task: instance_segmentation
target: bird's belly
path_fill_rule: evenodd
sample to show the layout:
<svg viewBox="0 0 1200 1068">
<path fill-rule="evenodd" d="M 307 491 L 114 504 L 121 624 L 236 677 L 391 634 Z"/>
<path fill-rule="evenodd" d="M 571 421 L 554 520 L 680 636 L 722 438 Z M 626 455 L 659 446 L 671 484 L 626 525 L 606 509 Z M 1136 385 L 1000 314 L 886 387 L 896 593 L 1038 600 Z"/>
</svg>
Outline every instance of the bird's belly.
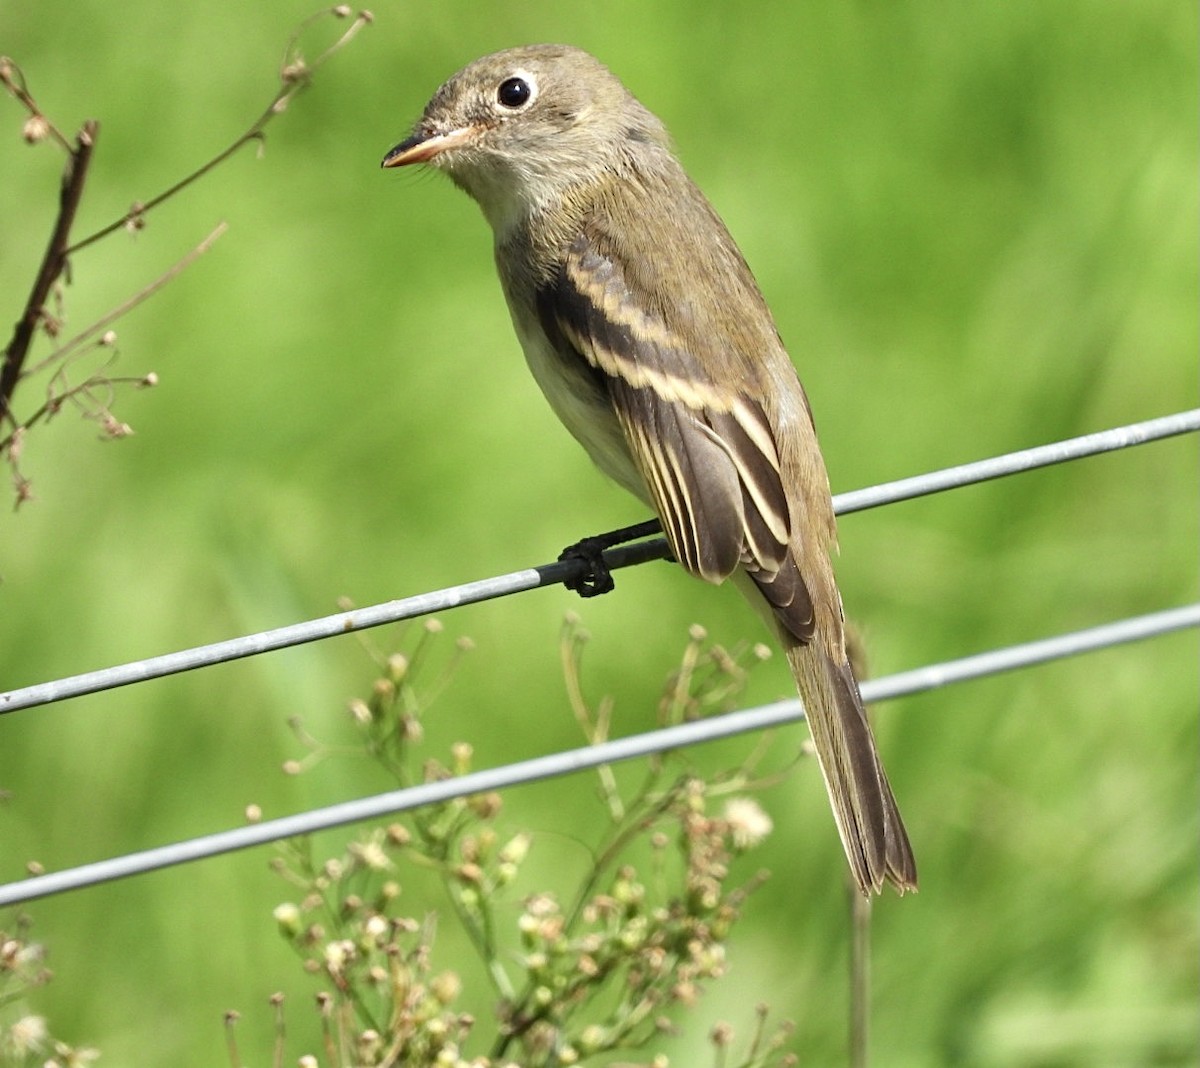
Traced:
<svg viewBox="0 0 1200 1068">
<path fill-rule="evenodd" d="M 603 473 L 644 502 L 650 504 L 649 496 L 644 483 L 633 462 L 622 431 L 607 395 L 596 388 L 595 375 L 579 356 L 565 357 L 555 350 L 538 324 L 531 326 L 514 317 L 514 325 L 530 370 L 555 414 Z"/>
</svg>

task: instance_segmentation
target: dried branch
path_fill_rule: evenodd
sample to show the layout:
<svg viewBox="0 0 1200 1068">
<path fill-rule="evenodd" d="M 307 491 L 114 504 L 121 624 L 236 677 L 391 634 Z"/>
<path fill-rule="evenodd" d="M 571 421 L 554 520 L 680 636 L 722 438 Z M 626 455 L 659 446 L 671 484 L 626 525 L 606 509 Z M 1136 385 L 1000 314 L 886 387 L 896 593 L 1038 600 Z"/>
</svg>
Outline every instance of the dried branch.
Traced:
<svg viewBox="0 0 1200 1068">
<path fill-rule="evenodd" d="M 207 236 L 156 279 L 115 307 L 76 336 L 59 347 L 30 369 L 30 373 L 35 373 L 73 354 L 78 348 L 125 315 L 171 281 L 203 254 L 228 230 L 226 222 L 221 222 Z M 0 439 L 0 449 L 4 444 L 4 439 Z"/>
<path fill-rule="evenodd" d="M 65 363 L 78 353 L 80 348 L 138 305 L 142 303 L 177 276 L 211 247 L 228 229 L 223 221 L 195 247 L 153 281 L 131 296 L 29 370 L 31 374 L 57 363 Z M 0 453 L 9 450 L 28 429 L 56 413 L 70 396 L 100 384 L 102 380 L 91 379 L 79 386 L 52 391 L 46 401 L 31 415 L 20 422 L 11 433 L 0 438 Z M 145 385 L 154 384 L 152 376 L 137 376 L 125 379 L 102 379 L 103 382 L 127 381 Z M 111 343 L 105 335 L 94 343 L 101 345 Z"/>
<path fill-rule="evenodd" d="M 275 116 L 283 112 L 294 97 L 310 84 L 312 74 L 328 59 L 347 44 L 373 17 L 369 11 L 361 11 L 343 34 L 310 64 L 305 61 L 299 51 L 299 38 L 312 23 L 330 13 L 338 17 L 347 17 L 351 10 L 342 4 L 335 8 L 317 13 L 304 21 L 289 38 L 279 72 L 280 86 L 274 98 L 254 122 L 228 146 L 188 175 L 149 200 L 135 202 L 125 215 L 72 245 L 67 251 L 74 253 L 121 229 L 140 228 L 147 213 L 206 175 L 247 144 L 264 140 L 266 127 Z"/>
<path fill-rule="evenodd" d="M 68 155 L 73 151 L 68 140 L 41 110 L 32 95 L 28 90 L 24 73 L 10 57 L 0 56 L 0 84 L 25 107 L 30 114 L 23 131 L 23 136 L 28 143 L 34 144 L 50 135 Z"/>
<path fill-rule="evenodd" d="M 58 214 L 48 245 L 22 313 L 15 326 L 12 338 L 5 350 L 3 364 L 0 368 L 0 421 L 7 420 L 15 427 L 19 424 L 11 407 L 11 401 L 36 329 L 44 314 L 43 310 L 52 288 L 66 268 L 69 251 L 69 235 L 82 194 L 98 130 L 98 122 L 90 120 L 85 122 L 70 152 L 62 181 Z M 32 99 L 25 93 L 23 99 Z"/>
<path fill-rule="evenodd" d="M 86 121 L 72 145 L 40 109 L 19 66 L 7 57 L 0 57 L 0 85 L 29 112 L 23 134 L 30 144 L 50 138 L 67 152 L 57 218 L 28 298 L 0 362 L 0 433 L 0 452 L 12 469 L 18 505 L 31 496 L 29 481 L 19 471 L 19 459 L 27 429 L 55 414 L 68 399 L 76 403 L 87 417 L 101 421 L 108 436 L 124 436 L 130 429 L 112 415 L 104 398 L 115 383 L 129 381 L 152 385 L 154 375 L 119 380 L 98 372 L 77 385 L 67 379 L 66 369 L 86 345 L 111 347 L 116 336 L 104 332 L 111 323 L 158 290 L 206 250 L 225 228 L 223 223 L 169 271 L 31 368 L 26 368 L 28 354 L 39 324 L 53 337 L 60 323 L 46 308 L 57 283 L 68 272 L 71 255 L 122 229 L 141 229 L 148 212 L 199 180 L 251 141 L 263 141 L 267 125 L 311 82 L 312 74 L 374 18 L 369 11 L 360 11 L 346 30 L 310 64 L 300 52 L 300 38 L 313 23 L 324 17 L 350 18 L 352 10 L 345 4 L 323 10 L 303 21 L 288 37 L 279 73 L 279 87 L 268 106 L 242 135 L 198 168 L 146 202 L 135 202 L 124 216 L 73 244 L 69 236 L 81 199 L 98 130 L 98 122 Z M 27 419 L 18 419 L 12 403 L 18 383 L 33 373 L 55 368 L 44 403 Z"/>
</svg>

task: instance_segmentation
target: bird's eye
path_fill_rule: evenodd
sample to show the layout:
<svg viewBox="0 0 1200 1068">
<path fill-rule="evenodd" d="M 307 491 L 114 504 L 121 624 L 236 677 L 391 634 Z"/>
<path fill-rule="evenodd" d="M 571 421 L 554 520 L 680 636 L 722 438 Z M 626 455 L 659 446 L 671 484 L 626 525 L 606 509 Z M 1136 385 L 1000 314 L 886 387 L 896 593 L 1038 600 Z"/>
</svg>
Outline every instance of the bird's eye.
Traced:
<svg viewBox="0 0 1200 1068">
<path fill-rule="evenodd" d="M 510 77 L 501 83 L 497 91 L 497 100 L 504 108 L 517 109 L 528 103 L 532 95 L 532 88 L 526 79 L 519 77 Z"/>
</svg>

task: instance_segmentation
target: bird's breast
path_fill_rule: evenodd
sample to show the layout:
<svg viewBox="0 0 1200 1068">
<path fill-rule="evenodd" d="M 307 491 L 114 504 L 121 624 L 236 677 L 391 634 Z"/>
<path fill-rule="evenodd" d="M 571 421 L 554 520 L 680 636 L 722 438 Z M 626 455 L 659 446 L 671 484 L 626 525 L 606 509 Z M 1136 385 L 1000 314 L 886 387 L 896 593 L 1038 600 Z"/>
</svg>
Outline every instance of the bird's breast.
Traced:
<svg viewBox="0 0 1200 1068">
<path fill-rule="evenodd" d="M 607 391 L 603 374 L 594 368 L 560 335 L 548 335 L 534 304 L 514 298 L 507 285 L 505 289 L 515 330 L 531 373 L 555 414 L 603 473 L 648 504 L 649 495 L 631 457 Z"/>
</svg>

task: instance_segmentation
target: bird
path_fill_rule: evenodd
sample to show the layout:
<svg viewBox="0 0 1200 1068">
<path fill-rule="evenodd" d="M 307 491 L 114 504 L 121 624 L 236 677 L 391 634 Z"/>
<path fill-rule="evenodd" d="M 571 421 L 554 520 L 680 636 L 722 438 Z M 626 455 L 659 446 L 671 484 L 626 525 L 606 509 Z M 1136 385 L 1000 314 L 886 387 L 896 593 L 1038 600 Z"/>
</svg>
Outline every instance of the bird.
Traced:
<svg viewBox="0 0 1200 1068">
<path fill-rule="evenodd" d="M 913 851 L 874 740 L 848 654 L 843 606 L 831 563 L 837 537 L 830 487 L 807 396 L 749 266 L 721 219 L 678 161 L 663 123 L 599 60 L 575 46 L 544 44 L 502 50 L 470 62 L 437 89 L 408 135 L 384 155 L 383 168 L 428 164 L 476 201 L 493 233 L 496 269 L 526 362 L 554 412 L 602 471 L 656 512 L 673 556 L 689 573 L 713 584 L 729 579 L 753 602 L 779 638 L 797 686 L 851 875 L 866 897 L 891 884 L 900 894 L 918 888 Z"/>
</svg>

